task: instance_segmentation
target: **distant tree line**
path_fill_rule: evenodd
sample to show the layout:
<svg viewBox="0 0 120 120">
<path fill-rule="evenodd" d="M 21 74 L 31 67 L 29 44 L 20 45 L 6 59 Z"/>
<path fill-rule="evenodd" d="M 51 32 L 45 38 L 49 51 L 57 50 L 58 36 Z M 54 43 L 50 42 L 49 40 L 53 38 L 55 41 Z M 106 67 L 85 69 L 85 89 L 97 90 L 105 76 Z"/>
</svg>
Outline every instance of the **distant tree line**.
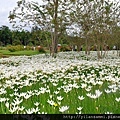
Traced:
<svg viewBox="0 0 120 120">
<path fill-rule="evenodd" d="M 1 26 L 0 29 L 0 44 L 1 46 L 12 45 L 22 45 L 26 46 L 27 45 L 34 46 L 38 45 L 47 46 L 48 42 L 47 44 L 48 39 L 50 39 L 50 33 L 46 31 L 43 31 L 37 28 L 34 27 L 30 30 L 32 31 L 22 30 L 12 30 L 7 26 Z"/>
</svg>

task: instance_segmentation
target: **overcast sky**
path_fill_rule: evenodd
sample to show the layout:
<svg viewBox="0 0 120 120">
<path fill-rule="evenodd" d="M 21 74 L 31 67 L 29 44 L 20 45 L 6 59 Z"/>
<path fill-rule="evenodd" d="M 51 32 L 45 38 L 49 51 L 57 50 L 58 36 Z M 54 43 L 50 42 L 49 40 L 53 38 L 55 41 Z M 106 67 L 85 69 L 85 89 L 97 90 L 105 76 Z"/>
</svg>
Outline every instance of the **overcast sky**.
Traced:
<svg viewBox="0 0 120 120">
<path fill-rule="evenodd" d="M 16 8 L 17 4 L 17 1 L 20 1 L 18 0 L 0 0 L 0 28 L 2 25 L 9 26 L 11 30 L 11 25 L 9 22 L 8 15 L 9 17 L 9 12 L 13 10 L 15 6 Z M 41 0 L 28 0 L 31 1 L 39 1 L 40 4 L 40 1 L 43 1 Z"/>
</svg>

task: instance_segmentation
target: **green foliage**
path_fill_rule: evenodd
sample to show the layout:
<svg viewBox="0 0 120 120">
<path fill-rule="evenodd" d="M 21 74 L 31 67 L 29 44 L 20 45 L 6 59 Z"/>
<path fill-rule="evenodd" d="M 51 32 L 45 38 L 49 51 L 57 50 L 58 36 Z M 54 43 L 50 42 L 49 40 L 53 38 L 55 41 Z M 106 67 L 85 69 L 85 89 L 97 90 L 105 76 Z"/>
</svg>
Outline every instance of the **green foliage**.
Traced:
<svg viewBox="0 0 120 120">
<path fill-rule="evenodd" d="M 21 45 L 21 44 L 20 40 L 15 40 L 13 43 L 13 45 Z"/>
<path fill-rule="evenodd" d="M 12 52 L 24 50 L 23 46 L 21 45 L 11 46 L 13 45 L 8 45 L 7 48 L 10 52 Z"/>
<path fill-rule="evenodd" d="M 32 49 L 31 46 L 27 46 L 23 49 L 26 50 L 31 50 Z"/>
</svg>

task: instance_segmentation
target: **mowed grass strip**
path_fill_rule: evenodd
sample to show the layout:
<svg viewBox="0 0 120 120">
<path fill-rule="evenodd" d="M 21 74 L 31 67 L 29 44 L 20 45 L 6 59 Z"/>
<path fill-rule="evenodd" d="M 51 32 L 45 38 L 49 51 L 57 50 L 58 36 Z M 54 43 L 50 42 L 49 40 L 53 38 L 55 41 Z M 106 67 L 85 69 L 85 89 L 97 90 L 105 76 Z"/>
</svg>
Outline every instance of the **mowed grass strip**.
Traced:
<svg viewBox="0 0 120 120">
<path fill-rule="evenodd" d="M 0 54 L 1 58 L 3 56 L 11 56 L 15 55 L 13 56 L 26 55 L 33 55 L 40 54 L 39 51 L 35 50 L 27 50 L 19 51 L 11 52 L 7 50 L 0 50 Z"/>
</svg>

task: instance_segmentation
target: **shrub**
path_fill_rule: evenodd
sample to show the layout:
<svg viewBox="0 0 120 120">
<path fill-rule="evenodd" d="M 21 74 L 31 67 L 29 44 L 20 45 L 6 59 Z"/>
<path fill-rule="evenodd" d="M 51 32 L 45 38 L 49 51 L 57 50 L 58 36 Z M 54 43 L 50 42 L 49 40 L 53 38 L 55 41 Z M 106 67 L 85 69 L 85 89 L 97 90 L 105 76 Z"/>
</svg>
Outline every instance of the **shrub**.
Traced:
<svg viewBox="0 0 120 120">
<path fill-rule="evenodd" d="M 26 50 L 32 50 L 32 47 L 31 46 L 27 46 L 23 49 Z"/>
<path fill-rule="evenodd" d="M 6 47 L 8 48 L 7 49 L 11 52 L 19 51 L 24 50 L 23 46 L 19 45 L 14 46 L 10 45 Z"/>
</svg>

